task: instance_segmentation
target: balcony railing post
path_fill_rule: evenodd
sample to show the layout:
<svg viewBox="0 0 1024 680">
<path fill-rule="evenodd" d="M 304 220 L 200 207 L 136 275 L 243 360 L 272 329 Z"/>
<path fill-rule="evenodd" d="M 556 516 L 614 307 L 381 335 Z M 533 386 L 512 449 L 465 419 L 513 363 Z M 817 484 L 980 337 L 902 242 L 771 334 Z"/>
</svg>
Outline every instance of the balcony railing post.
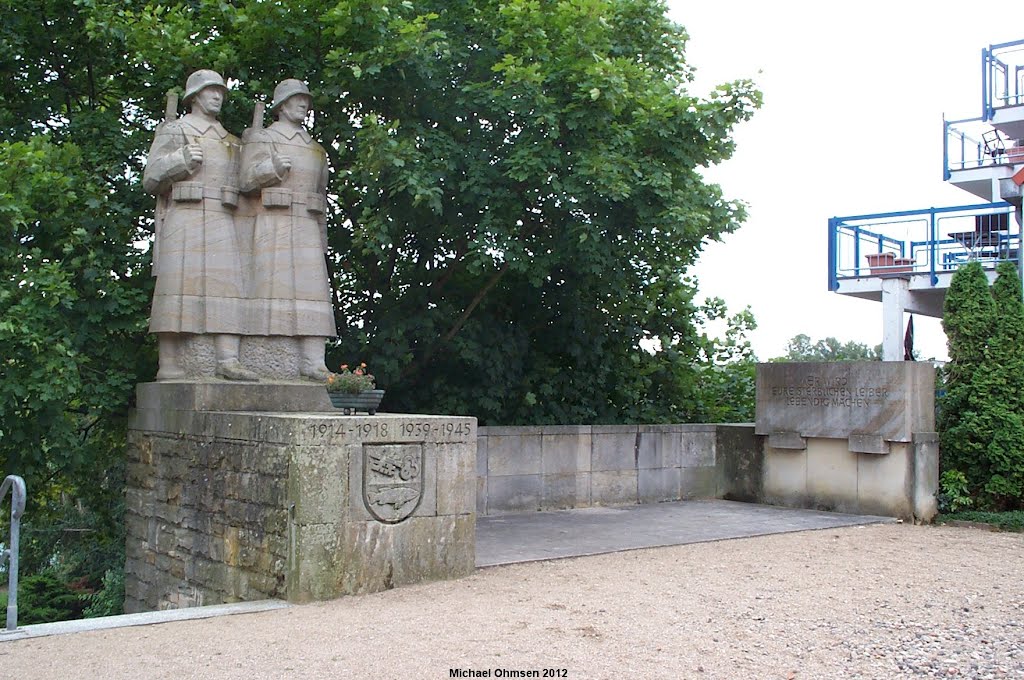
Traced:
<svg viewBox="0 0 1024 680">
<path fill-rule="evenodd" d="M 1010 92 L 1009 85 L 1009 65 L 1003 64 L 1002 72 L 1003 78 L 1003 94 L 1002 98 L 1003 102 L 1003 106 L 1009 105 L 1009 96 Z"/>
<path fill-rule="evenodd" d="M 859 226 L 855 226 L 854 229 L 854 275 L 859 277 L 860 264 L 860 230 Z"/>
<path fill-rule="evenodd" d="M 930 210 L 929 241 L 929 268 L 931 285 L 936 285 L 938 281 L 936 273 L 936 263 L 937 233 L 936 213 L 934 207 Z"/>
<path fill-rule="evenodd" d="M 948 181 L 951 176 L 949 160 L 949 125 L 943 116 L 943 181 Z"/>
<path fill-rule="evenodd" d="M 990 95 L 989 88 L 989 52 L 988 48 L 982 48 L 982 103 L 983 107 L 982 116 L 982 120 L 988 121 L 989 117 L 990 104 L 989 99 Z"/>
<path fill-rule="evenodd" d="M 837 277 L 838 261 L 837 236 L 837 224 L 835 219 L 829 219 L 828 226 L 829 230 L 828 237 L 829 277 L 829 290 L 834 291 L 838 289 Z"/>
</svg>

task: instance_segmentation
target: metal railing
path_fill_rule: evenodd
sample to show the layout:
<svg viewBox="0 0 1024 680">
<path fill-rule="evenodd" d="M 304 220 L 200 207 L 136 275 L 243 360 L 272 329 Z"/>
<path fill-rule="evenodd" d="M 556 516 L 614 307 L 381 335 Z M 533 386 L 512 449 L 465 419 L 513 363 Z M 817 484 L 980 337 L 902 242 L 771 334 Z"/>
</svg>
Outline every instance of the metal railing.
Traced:
<svg viewBox="0 0 1024 680">
<path fill-rule="evenodd" d="M 21 477 L 14 475 L 8 475 L 0 486 L 0 502 L 6 496 L 7 490 L 11 489 L 12 499 L 11 503 L 10 544 L 0 555 L 0 567 L 7 562 L 8 568 L 8 602 L 6 616 L 6 632 L 17 630 L 17 605 L 20 529 L 20 521 L 24 512 L 26 497 L 26 489 L 24 481 Z"/>
<path fill-rule="evenodd" d="M 839 290 L 842 281 L 862 277 L 902 274 L 928 274 L 931 286 L 937 286 L 940 273 L 951 271 L 971 260 L 979 260 L 986 269 L 992 269 L 1001 260 L 1020 261 L 1021 228 L 1014 217 L 1012 206 L 1004 202 L 980 204 L 831 218 L 828 223 L 829 291 Z"/>
<path fill-rule="evenodd" d="M 1024 104 L 1024 39 L 1010 42 L 992 45 L 982 49 L 982 101 L 983 105 L 982 120 L 987 121 L 993 118 L 996 110 L 1004 107 Z"/>
<path fill-rule="evenodd" d="M 944 129 L 943 146 L 943 181 L 950 181 L 953 172 L 983 167 L 1006 166 L 1024 164 L 1024 147 L 1017 146 L 1018 140 L 1010 139 L 980 118 L 973 118 L 949 121 L 943 120 Z"/>
</svg>

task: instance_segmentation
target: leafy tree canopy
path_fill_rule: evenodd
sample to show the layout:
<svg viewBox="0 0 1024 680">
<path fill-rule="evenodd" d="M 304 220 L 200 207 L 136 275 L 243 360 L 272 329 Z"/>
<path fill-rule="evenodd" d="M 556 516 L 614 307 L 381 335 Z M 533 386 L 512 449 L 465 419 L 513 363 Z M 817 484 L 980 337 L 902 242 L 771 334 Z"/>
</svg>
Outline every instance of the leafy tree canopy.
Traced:
<svg viewBox="0 0 1024 680">
<path fill-rule="evenodd" d="M 302 0 L 288 3 L 197 1 L 182 3 L 38 0 L 17 5 L 14 26 L 46 16 L 55 29 L 66 29 L 67 45 L 19 33 L 21 51 L 34 49 L 46 64 L 3 93 L 7 109 L 32 111 L 32 122 L 14 116 L 11 132 L 49 127 L 72 138 L 81 121 L 102 138 L 122 137 L 108 155 L 135 189 L 138 163 L 163 104 L 163 94 L 199 66 L 217 68 L 235 84 L 223 118 L 230 129 L 245 128 L 255 99 L 266 100 L 277 80 L 297 75 L 308 80 L 315 95 L 315 132 L 329 150 L 333 167 L 331 233 L 339 341 L 334 360 L 366 360 L 387 389 L 390 409 L 472 413 L 485 422 L 604 422 L 688 419 L 700 397 L 693 366 L 705 350 L 695 318 L 694 284 L 682 276 L 706 242 L 738 227 L 743 208 L 703 181 L 698 169 L 725 159 L 732 152 L 731 132 L 760 102 L 750 82 L 723 84 L 706 100 L 686 92 L 693 71 L 684 60 L 686 33 L 666 19 L 662 3 L 651 0 L 512 1 L 472 3 Z M 644 339 L 659 341 L 656 354 L 640 349 Z"/>
<path fill-rule="evenodd" d="M 6 468 L 58 497 L 79 496 L 87 486 L 116 489 L 125 415 L 135 382 L 151 379 L 156 369 L 145 327 L 151 287 L 145 246 L 154 206 L 139 187 L 142 164 L 169 89 L 181 90 L 187 74 L 198 68 L 218 69 L 233 85 L 221 119 L 235 133 L 247 128 L 255 100 L 267 101 L 279 79 L 303 77 L 314 93 L 313 131 L 328 150 L 332 167 L 330 232 L 338 339 L 331 360 L 370 363 L 391 409 L 473 414 L 485 423 L 568 423 L 690 420 L 707 413 L 724 388 L 710 389 L 702 370 L 740 345 L 708 338 L 697 322 L 725 314 L 716 301 L 695 301 L 696 283 L 684 276 L 706 242 L 738 228 L 744 208 L 704 181 L 699 170 L 730 157 L 732 128 L 755 111 L 761 96 L 747 80 L 723 84 L 704 99 L 688 92 L 693 70 L 685 62 L 686 32 L 669 21 L 659 0 L 482 0 L 475 2 L 368 0 L 179 0 L 0 0 L 0 230 L 0 335 L 7 350 L 0 379 L 0 451 Z"/>
<path fill-rule="evenodd" d="M 798 334 L 791 339 L 787 345 L 786 355 L 771 360 L 776 362 L 795 361 L 868 361 L 881 360 L 882 350 L 881 345 L 870 347 L 864 344 L 851 341 L 843 342 L 833 337 L 828 337 L 813 342 L 811 337 L 805 334 Z"/>
</svg>

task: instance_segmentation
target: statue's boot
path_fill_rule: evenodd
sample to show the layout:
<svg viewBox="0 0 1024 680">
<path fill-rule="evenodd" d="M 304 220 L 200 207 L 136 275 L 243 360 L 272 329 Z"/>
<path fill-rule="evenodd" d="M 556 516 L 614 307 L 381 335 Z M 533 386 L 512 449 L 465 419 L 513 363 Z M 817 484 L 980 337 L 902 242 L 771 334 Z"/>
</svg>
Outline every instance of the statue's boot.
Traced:
<svg viewBox="0 0 1024 680">
<path fill-rule="evenodd" d="M 319 337 L 301 337 L 300 342 L 301 359 L 300 364 L 300 376 L 319 382 L 325 382 L 331 373 L 325 366 L 325 338 Z"/>
<path fill-rule="evenodd" d="M 216 368 L 216 375 L 221 378 L 234 381 L 259 382 L 259 376 L 254 372 L 245 368 L 236 358 L 223 361 L 218 361 Z"/>
<path fill-rule="evenodd" d="M 258 382 L 260 377 L 254 372 L 244 367 L 238 360 L 240 340 L 239 336 L 231 335 L 217 335 L 215 339 L 216 361 L 216 375 L 227 380 L 237 381 Z"/>
<path fill-rule="evenodd" d="M 172 366 L 168 366 L 166 361 L 160 360 L 160 367 L 156 376 L 156 381 L 168 381 L 181 380 L 187 377 L 183 369 L 176 365 Z"/>
<path fill-rule="evenodd" d="M 166 381 L 184 379 L 186 374 L 180 363 L 180 338 L 172 334 L 162 333 L 158 336 L 159 369 L 156 377 L 156 381 Z"/>
</svg>

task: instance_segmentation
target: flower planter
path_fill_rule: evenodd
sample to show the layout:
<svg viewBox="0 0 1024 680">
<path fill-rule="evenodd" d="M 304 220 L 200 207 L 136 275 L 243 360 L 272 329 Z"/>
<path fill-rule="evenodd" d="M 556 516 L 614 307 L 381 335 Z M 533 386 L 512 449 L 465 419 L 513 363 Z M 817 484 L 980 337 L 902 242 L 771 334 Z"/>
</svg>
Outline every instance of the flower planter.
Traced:
<svg viewBox="0 0 1024 680">
<path fill-rule="evenodd" d="M 880 253 L 873 253 L 865 255 L 869 267 L 872 275 L 878 275 L 890 273 L 895 262 L 895 254 L 890 252 L 884 252 Z"/>
<path fill-rule="evenodd" d="M 353 414 L 359 411 L 364 411 L 371 415 L 375 415 L 385 392 L 384 390 L 376 389 L 357 393 L 327 392 L 334 407 L 342 410 L 345 415 Z"/>
<path fill-rule="evenodd" d="M 910 258 L 894 258 L 893 267 L 887 273 L 909 273 L 913 271 L 914 259 Z"/>
</svg>

